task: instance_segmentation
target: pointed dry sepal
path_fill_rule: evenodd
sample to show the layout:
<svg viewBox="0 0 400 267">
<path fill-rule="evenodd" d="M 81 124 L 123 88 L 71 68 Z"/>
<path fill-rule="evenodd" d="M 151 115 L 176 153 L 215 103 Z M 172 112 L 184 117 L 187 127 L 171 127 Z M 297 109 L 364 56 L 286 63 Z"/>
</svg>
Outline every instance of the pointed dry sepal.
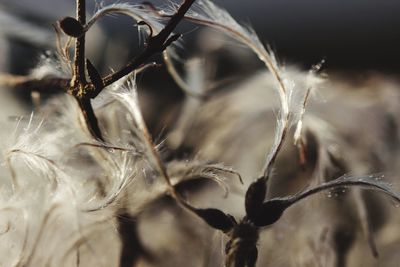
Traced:
<svg viewBox="0 0 400 267">
<path fill-rule="evenodd" d="M 251 221 L 253 217 L 255 217 L 263 203 L 265 198 L 267 189 L 266 182 L 263 176 L 251 184 L 247 190 L 245 198 L 245 208 L 247 216 Z"/>
<path fill-rule="evenodd" d="M 60 27 L 63 31 L 63 32 L 69 36 L 77 38 L 83 35 L 84 31 L 84 27 L 83 26 L 79 21 L 74 18 L 70 17 L 64 17 L 59 23 Z"/>
<path fill-rule="evenodd" d="M 192 211 L 201 218 L 208 224 L 215 229 L 220 230 L 224 232 L 228 232 L 233 228 L 236 223 L 234 219 L 231 215 L 227 214 L 226 214 L 220 210 L 211 208 L 204 209 L 200 209 L 194 208 L 192 206 L 191 211 Z"/>
<path fill-rule="evenodd" d="M 86 61 L 87 71 L 90 79 L 92 83 L 94 88 L 94 92 L 91 94 L 90 95 L 91 98 L 95 98 L 101 91 L 104 87 L 104 84 L 101 76 L 97 70 L 88 58 Z"/>
<path fill-rule="evenodd" d="M 279 220 L 283 213 L 292 203 L 289 199 L 282 199 L 276 198 L 278 199 L 273 199 L 268 201 L 261 205 L 260 209 L 255 213 L 251 219 L 251 220 L 257 227 L 261 227 L 268 226 L 274 223 Z"/>
<path fill-rule="evenodd" d="M 270 225 L 276 222 L 282 215 L 284 211 L 292 205 L 308 197 L 321 192 L 339 188 L 356 186 L 356 187 L 375 190 L 385 194 L 398 203 L 400 203 L 400 194 L 394 191 L 389 184 L 381 180 L 380 176 L 370 175 L 371 176 L 350 177 L 346 176 L 330 181 L 300 192 L 292 196 L 281 198 L 276 198 L 266 201 L 251 220 L 256 226 L 261 227 Z"/>
</svg>

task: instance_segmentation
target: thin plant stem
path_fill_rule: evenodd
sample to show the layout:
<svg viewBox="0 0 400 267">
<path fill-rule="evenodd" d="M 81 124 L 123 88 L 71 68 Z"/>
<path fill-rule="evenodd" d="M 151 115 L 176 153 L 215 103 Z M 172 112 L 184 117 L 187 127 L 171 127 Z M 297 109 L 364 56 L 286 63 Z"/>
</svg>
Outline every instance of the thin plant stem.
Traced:
<svg viewBox="0 0 400 267">
<path fill-rule="evenodd" d="M 76 39 L 75 44 L 74 65 L 74 69 L 73 78 L 71 81 L 71 86 L 75 87 L 78 83 L 82 85 L 86 85 L 85 68 L 85 33 Z M 76 0 L 76 7 L 77 5 L 76 11 L 77 19 L 82 25 L 86 25 L 86 0 Z"/>
<path fill-rule="evenodd" d="M 148 44 L 145 50 L 139 56 L 135 58 L 123 68 L 119 71 L 109 75 L 104 78 L 103 81 L 104 86 L 107 86 L 117 81 L 123 77 L 127 75 L 139 67 L 149 58 L 155 54 L 163 51 L 175 40 L 173 36 L 169 39 L 168 39 L 171 34 L 178 24 L 184 17 L 186 13 L 195 1 L 196 0 L 185 0 L 176 13 L 172 15 L 169 21 L 165 27 L 155 36 L 150 36 Z"/>
</svg>

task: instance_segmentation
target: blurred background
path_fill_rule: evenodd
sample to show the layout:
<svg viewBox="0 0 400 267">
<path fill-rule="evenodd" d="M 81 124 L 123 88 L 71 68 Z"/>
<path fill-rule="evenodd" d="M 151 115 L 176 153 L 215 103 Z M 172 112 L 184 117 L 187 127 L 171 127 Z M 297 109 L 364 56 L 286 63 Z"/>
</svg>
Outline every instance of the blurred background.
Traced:
<svg viewBox="0 0 400 267">
<path fill-rule="evenodd" d="M 372 70 L 394 73 L 400 69 L 398 62 L 400 58 L 400 17 L 397 12 L 400 8 L 400 1 L 392 0 L 381 1 L 377 0 L 322 1 L 314 0 L 284 0 L 280 1 L 270 0 L 249 0 L 245 1 L 215 0 L 216 4 L 225 8 L 239 21 L 252 25 L 263 41 L 269 44 L 283 62 L 293 63 L 307 68 L 322 59 L 326 59 L 326 65 L 327 69 Z M 53 46 L 53 42 L 48 38 L 52 36 L 50 24 L 65 16 L 74 14 L 74 0 L 21 0 L 17 1 L 9 0 L 0 0 L 1 15 L 0 20 L 2 31 L 10 26 L 5 17 L 10 16 L 17 16 L 38 29 L 43 30 L 43 35 L 37 41 Z M 124 18 L 108 18 L 101 22 L 101 29 L 104 33 L 104 38 L 120 41 L 128 46 L 136 43 L 136 36 L 130 27 L 124 26 L 132 26 L 132 22 Z M 15 34 L 8 33 L 11 37 L 10 41 L 14 44 L 11 54 L 7 56 L 9 63 L 16 53 L 22 57 L 24 61 L 14 62 L 13 71 L 20 72 L 28 66 L 34 66 L 36 53 L 34 44 L 28 45 Z M 193 39 L 199 31 L 189 27 L 186 36 Z M 96 1 L 88 1 L 88 13 L 95 11 Z M 162 4 L 166 2 L 157 0 L 152 2 L 156 4 Z M 107 3 L 114 2 L 111 0 L 101 1 Z M 44 49 L 42 45 L 36 48 Z M 128 0 L 127 2 L 136 3 Z"/>
<path fill-rule="evenodd" d="M 343 1 L 291 0 L 272 1 L 250 0 L 245 1 L 215 0 L 216 4 L 224 8 L 238 21 L 252 26 L 263 42 L 268 45 L 283 65 L 296 66 L 303 70 L 309 70 L 312 66 L 324 60 L 323 71 L 333 77 L 343 78 L 347 81 L 366 83 L 373 81 L 374 86 L 388 79 L 397 83 L 400 69 L 400 17 L 397 12 L 400 8 L 400 1 L 356 0 Z M 75 0 L 0 0 L 0 72 L 24 75 L 30 72 L 43 57 L 52 57 L 50 51 L 55 51 L 55 35 L 52 24 L 66 16 L 74 16 Z M 225 81 L 225 85 L 250 78 L 255 72 L 264 68 L 262 64 L 252 52 L 225 37 L 220 33 L 185 22 L 178 27 L 177 32 L 183 33 L 184 48 L 177 51 L 182 60 L 177 65 L 178 70 L 185 70 L 184 62 L 193 56 L 204 57 L 207 53 L 213 67 L 209 78 L 214 81 Z M 124 16 L 103 17 L 87 34 L 87 56 L 103 75 L 120 68 L 143 48 L 134 21 Z M 154 108 L 146 114 L 151 129 L 157 132 L 165 127 L 165 122 L 152 122 L 159 119 L 155 110 L 167 111 L 175 108 L 176 104 L 181 102 L 184 95 L 165 69 L 165 67 L 148 69 L 138 80 L 139 88 L 146 88 L 145 93 L 149 98 Z M 87 0 L 87 14 L 92 14 L 102 5 L 114 3 L 113 0 L 96 1 Z M 31 96 L 29 92 L 15 91 L 14 95 L 30 104 Z M 151 2 L 158 6 L 168 5 L 167 1 L 155 0 Z M 126 0 L 133 4 L 139 2 Z M 161 62 L 159 58 L 153 60 Z"/>
</svg>

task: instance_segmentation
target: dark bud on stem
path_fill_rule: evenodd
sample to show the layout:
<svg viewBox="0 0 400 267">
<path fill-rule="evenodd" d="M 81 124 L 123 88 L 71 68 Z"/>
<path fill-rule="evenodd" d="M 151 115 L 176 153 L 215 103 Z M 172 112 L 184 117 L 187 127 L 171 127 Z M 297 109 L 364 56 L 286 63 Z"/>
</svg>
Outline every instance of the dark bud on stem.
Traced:
<svg viewBox="0 0 400 267">
<path fill-rule="evenodd" d="M 230 231 L 233 227 L 235 223 L 235 221 L 233 217 L 232 216 L 228 214 L 228 215 L 221 211 L 217 209 L 208 208 L 210 209 L 195 209 L 195 213 L 200 217 L 208 224 L 212 227 L 221 231 L 226 232 Z"/>
<path fill-rule="evenodd" d="M 77 38 L 81 36 L 84 32 L 84 29 L 81 23 L 74 18 L 70 17 L 66 17 L 60 21 L 59 24 L 64 33 L 68 35 L 69 36 Z"/>
<path fill-rule="evenodd" d="M 285 199 L 273 199 L 264 203 L 257 212 L 256 214 L 253 214 L 253 217 L 249 218 L 257 227 L 269 226 L 279 220 L 285 210 L 289 207 L 291 203 L 289 200 Z"/>
<path fill-rule="evenodd" d="M 249 217 L 251 221 L 253 216 L 256 216 L 256 214 L 259 210 L 263 203 L 266 195 L 267 188 L 265 179 L 263 177 L 261 178 L 251 184 L 247 190 L 245 198 L 245 207 L 248 218 Z"/>
</svg>

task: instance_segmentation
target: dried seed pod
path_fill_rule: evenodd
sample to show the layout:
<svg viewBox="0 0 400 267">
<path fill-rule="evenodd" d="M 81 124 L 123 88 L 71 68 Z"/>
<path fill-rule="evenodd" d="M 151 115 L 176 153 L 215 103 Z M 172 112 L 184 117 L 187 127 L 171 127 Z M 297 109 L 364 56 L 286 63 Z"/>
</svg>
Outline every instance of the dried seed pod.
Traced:
<svg viewBox="0 0 400 267">
<path fill-rule="evenodd" d="M 79 37 L 84 33 L 84 28 L 81 23 L 74 18 L 70 17 L 66 17 L 60 21 L 59 24 L 64 33 L 72 37 L 78 38 Z"/>
<path fill-rule="evenodd" d="M 193 211 L 200 217 L 208 224 L 212 227 L 221 231 L 226 232 L 230 231 L 236 223 L 234 219 L 231 215 L 225 213 L 217 209 L 209 208 L 207 209 L 194 209 Z"/>
</svg>

